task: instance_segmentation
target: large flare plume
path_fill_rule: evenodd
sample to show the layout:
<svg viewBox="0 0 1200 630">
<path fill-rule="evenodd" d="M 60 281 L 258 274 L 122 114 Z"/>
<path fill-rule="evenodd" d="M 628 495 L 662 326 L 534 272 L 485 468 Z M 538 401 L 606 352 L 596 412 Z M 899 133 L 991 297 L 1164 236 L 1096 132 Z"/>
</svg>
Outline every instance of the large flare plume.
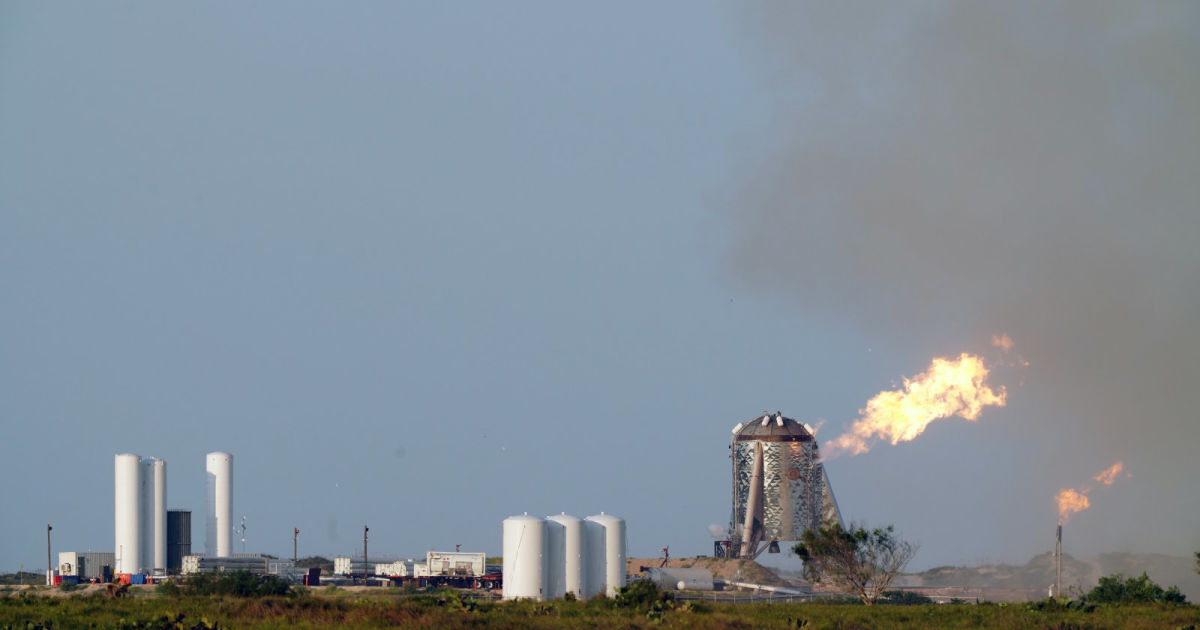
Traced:
<svg viewBox="0 0 1200 630">
<path fill-rule="evenodd" d="M 974 421 L 986 406 L 1005 406 L 1007 392 L 1003 386 L 993 389 L 986 382 L 989 372 L 982 358 L 963 352 L 957 359 L 935 358 L 927 370 L 910 379 L 905 377 L 901 390 L 879 392 L 860 412 L 860 416 L 845 433 L 826 443 L 824 450 L 826 457 L 832 457 L 845 453 L 855 455 L 867 452 L 875 441 L 882 439 L 894 444 L 915 439 L 934 420 L 955 416 Z"/>
<path fill-rule="evenodd" d="M 1056 495 L 1056 499 L 1059 516 L 1059 525 L 1064 525 L 1069 521 L 1070 515 L 1088 509 L 1091 504 L 1088 494 L 1094 488 L 1087 486 L 1079 490 L 1069 488 L 1060 490 Z M 1124 465 L 1122 461 L 1118 461 L 1092 478 L 1105 486 L 1111 486 L 1123 472 L 1125 477 L 1133 476 L 1124 470 Z"/>
</svg>

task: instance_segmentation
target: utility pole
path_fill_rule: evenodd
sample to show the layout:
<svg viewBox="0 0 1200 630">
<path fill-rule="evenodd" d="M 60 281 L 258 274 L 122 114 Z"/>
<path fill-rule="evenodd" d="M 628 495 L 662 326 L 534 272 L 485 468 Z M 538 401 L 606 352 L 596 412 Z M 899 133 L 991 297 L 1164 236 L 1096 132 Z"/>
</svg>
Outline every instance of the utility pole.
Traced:
<svg viewBox="0 0 1200 630">
<path fill-rule="evenodd" d="M 52 528 L 50 524 L 47 524 L 47 579 L 48 585 L 52 585 L 53 583 L 52 575 L 53 567 L 51 559 L 51 533 Z"/>
<path fill-rule="evenodd" d="M 367 563 L 367 542 L 368 540 L 367 533 L 369 529 L 365 524 L 364 527 L 364 534 L 363 538 L 364 554 L 364 571 L 363 575 L 364 585 L 366 585 L 368 572 Z"/>
<path fill-rule="evenodd" d="M 301 531 L 297 528 L 294 528 L 293 551 L 293 562 L 295 565 L 298 561 L 297 554 L 297 545 L 298 535 Z"/>
</svg>

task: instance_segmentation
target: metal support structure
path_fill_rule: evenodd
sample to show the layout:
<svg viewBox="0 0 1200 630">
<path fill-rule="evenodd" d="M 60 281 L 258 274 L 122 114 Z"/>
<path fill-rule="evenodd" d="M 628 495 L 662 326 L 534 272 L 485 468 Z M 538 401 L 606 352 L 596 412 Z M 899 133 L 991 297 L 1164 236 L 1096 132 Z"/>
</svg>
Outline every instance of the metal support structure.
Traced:
<svg viewBox="0 0 1200 630">
<path fill-rule="evenodd" d="M 368 557 L 367 552 L 367 547 L 368 537 L 367 533 L 369 529 L 365 524 L 364 526 L 363 544 L 364 550 L 364 568 L 363 579 L 365 584 L 368 578 L 368 570 L 367 561 Z"/>
<path fill-rule="evenodd" d="M 1057 597 L 1061 596 L 1061 576 L 1062 554 L 1062 526 L 1060 523 L 1057 528 L 1055 557 L 1056 561 L 1056 581 L 1055 596 Z"/>
<path fill-rule="evenodd" d="M 301 531 L 297 528 L 294 528 L 293 547 L 293 564 L 296 564 L 298 561 L 297 555 L 298 543 L 298 535 Z"/>
<path fill-rule="evenodd" d="M 48 585 L 52 585 L 53 581 L 52 577 L 53 573 L 53 566 L 51 558 L 51 535 L 52 525 L 47 524 L 47 577 Z"/>
</svg>

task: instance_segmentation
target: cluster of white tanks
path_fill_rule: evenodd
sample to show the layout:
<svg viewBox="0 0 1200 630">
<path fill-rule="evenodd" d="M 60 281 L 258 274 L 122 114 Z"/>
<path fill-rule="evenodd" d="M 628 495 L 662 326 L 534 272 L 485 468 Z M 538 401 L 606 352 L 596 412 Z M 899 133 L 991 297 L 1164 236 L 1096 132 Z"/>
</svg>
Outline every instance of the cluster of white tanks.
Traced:
<svg viewBox="0 0 1200 630">
<path fill-rule="evenodd" d="M 168 566 L 167 539 L 167 496 L 166 463 L 162 459 L 131 454 L 116 454 L 115 459 L 114 515 L 115 547 L 115 572 L 119 574 L 133 574 L 165 571 Z M 207 455 L 206 464 L 208 483 L 208 543 L 206 551 L 209 556 L 226 557 L 232 553 L 232 455 L 215 451 Z"/>
<path fill-rule="evenodd" d="M 167 565 L 166 484 L 166 462 L 160 459 L 129 454 L 117 454 L 115 458 L 115 573 L 139 573 L 144 571 L 165 570 Z"/>
<path fill-rule="evenodd" d="M 612 598 L 626 583 L 626 528 L 624 519 L 602 513 L 582 519 L 564 513 L 543 518 L 522 514 L 503 520 L 503 599 L 527 598 L 540 601 L 561 598 L 570 593 L 580 600 L 602 594 Z"/>
</svg>

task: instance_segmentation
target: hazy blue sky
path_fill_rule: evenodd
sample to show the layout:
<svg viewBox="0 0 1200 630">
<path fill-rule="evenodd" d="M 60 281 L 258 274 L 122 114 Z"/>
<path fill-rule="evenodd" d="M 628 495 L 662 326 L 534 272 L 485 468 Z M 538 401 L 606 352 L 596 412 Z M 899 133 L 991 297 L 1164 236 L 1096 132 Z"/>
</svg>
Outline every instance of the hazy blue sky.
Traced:
<svg viewBox="0 0 1200 630">
<path fill-rule="evenodd" d="M 247 550 L 289 555 L 292 527 L 300 527 L 301 555 L 354 553 L 368 523 L 373 553 L 411 556 L 454 547 L 500 553 L 500 520 L 513 513 L 615 513 L 628 519 L 631 555 L 710 553 L 709 524 L 729 522 L 729 428 L 766 409 L 840 431 L 872 395 L 925 368 L 934 355 L 990 351 L 990 334 L 1009 332 L 1029 368 L 996 373 L 1010 400 L 977 421 L 943 420 L 914 442 L 829 462 L 830 478 L 845 518 L 895 526 L 922 547 L 913 567 L 1025 558 L 1053 547 L 1054 496 L 1122 458 L 1133 476 L 1093 495 L 1093 508 L 1071 520 L 1066 547 L 1075 556 L 1114 550 L 1185 554 L 1200 547 L 1200 420 L 1191 399 L 1199 379 L 1200 92 L 1195 3 L 914 4 L 576 3 L 70 3 L 0 2 L 0 424 L 0 571 L 43 564 L 45 523 L 54 523 L 54 551 L 113 548 L 113 454 L 130 451 L 167 460 L 169 505 L 193 510 L 193 549 L 203 550 L 204 453 L 220 449 L 234 454 L 234 514 L 247 516 Z"/>
</svg>

